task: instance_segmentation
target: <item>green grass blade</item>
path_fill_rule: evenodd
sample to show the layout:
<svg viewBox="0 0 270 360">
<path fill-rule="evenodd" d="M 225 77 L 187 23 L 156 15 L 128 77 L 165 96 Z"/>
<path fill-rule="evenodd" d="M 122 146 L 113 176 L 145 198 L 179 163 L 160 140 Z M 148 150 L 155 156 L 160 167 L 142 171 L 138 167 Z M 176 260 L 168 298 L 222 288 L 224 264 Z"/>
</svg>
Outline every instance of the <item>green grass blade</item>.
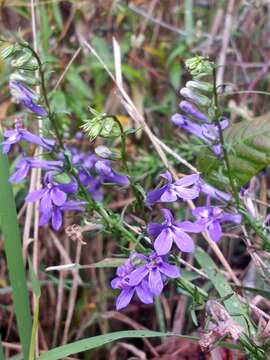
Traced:
<svg viewBox="0 0 270 360">
<path fill-rule="evenodd" d="M 193 0 L 185 0 L 184 4 L 185 22 L 185 29 L 187 34 L 187 38 L 186 39 L 188 44 L 190 45 L 193 41 L 194 22 L 193 19 Z"/>
<path fill-rule="evenodd" d="M 144 338 L 159 337 L 174 336 L 179 336 L 171 333 L 166 333 L 154 331 L 146 330 L 129 330 L 127 331 L 120 331 L 102 335 L 97 336 L 82 340 L 77 341 L 73 343 L 58 347 L 47 352 L 41 355 L 37 360 L 53 360 L 62 359 L 70 355 L 85 351 L 96 348 L 109 343 L 120 339 L 135 338 Z M 184 338 L 195 341 L 199 339 L 196 337 L 178 335 L 182 338 Z"/>
<path fill-rule="evenodd" d="M 4 360 L 4 354 L 2 342 L 2 337 L 0 333 L 0 360 Z"/>
<path fill-rule="evenodd" d="M 0 150 L 0 224 L 4 239 L 4 245 L 10 282 L 12 287 L 16 318 L 25 360 L 28 358 L 31 334 L 31 318 L 30 307 L 26 282 L 25 268 L 23 262 L 21 243 L 20 232 L 17 217 L 16 207 L 11 185 L 8 181 L 9 175 L 9 164 L 6 156 Z M 1 134 L 0 136 L 0 142 L 2 139 Z"/>
</svg>

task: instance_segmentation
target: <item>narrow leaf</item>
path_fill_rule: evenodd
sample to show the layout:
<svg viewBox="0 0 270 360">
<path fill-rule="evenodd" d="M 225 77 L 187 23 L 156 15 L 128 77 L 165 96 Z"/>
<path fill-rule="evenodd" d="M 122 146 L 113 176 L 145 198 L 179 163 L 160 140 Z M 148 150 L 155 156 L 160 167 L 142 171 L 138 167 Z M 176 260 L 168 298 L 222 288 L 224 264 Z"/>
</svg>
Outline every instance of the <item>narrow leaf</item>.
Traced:
<svg viewBox="0 0 270 360">
<path fill-rule="evenodd" d="M 13 298 L 17 323 L 25 360 L 28 359 L 29 349 L 31 334 L 31 329 L 32 325 L 29 300 L 22 254 L 20 232 L 17 217 L 16 206 L 11 185 L 8 180 L 9 176 L 9 166 L 7 158 L 0 150 L 0 224 L 4 239 L 4 245 L 8 269 L 9 277 L 13 293 Z M 0 133 L 0 141 L 2 141 L 2 137 Z"/>
</svg>

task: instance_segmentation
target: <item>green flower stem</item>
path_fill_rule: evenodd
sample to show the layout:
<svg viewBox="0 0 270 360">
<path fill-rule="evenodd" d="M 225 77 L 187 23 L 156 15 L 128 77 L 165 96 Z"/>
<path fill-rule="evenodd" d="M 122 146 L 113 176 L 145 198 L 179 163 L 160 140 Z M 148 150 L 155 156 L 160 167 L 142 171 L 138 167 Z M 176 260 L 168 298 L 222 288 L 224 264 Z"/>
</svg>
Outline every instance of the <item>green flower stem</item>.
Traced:
<svg viewBox="0 0 270 360">
<path fill-rule="evenodd" d="M 218 98 L 216 82 L 216 70 L 214 66 L 213 71 L 213 78 L 214 86 L 213 90 L 215 111 L 215 117 L 214 121 L 217 127 L 218 127 L 220 142 L 222 148 L 223 154 L 223 158 L 227 172 L 232 191 L 236 205 L 238 211 L 242 214 L 247 225 L 254 230 L 257 235 L 263 240 L 265 245 L 270 249 L 270 240 L 267 235 L 267 234 L 262 225 L 253 219 L 249 214 L 247 210 L 241 200 L 232 173 L 228 154 L 224 139 L 223 133 L 219 119 L 219 115 Z"/>
<path fill-rule="evenodd" d="M 94 209 L 101 216 L 105 223 L 107 228 L 113 231 L 116 229 L 124 236 L 128 238 L 134 244 L 138 245 L 141 250 L 145 250 L 143 246 L 139 244 L 135 236 L 123 226 L 119 219 L 116 221 L 113 213 L 109 212 L 100 204 L 94 202 L 88 192 L 82 184 L 79 178 L 77 171 L 73 166 L 68 156 L 64 156 L 71 174 L 75 177 L 79 185 L 80 190 L 88 204 L 90 209 Z M 31 46 L 27 44 L 20 44 L 30 50 L 38 62 L 42 93 L 48 112 L 48 117 L 51 122 L 61 149 L 65 152 L 64 144 L 62 140 L 61 135 L 59 131 L 57 122 L 55 116 L 51 110 L 50 104 L 48 99 L 45 81 L 45 75 L 43 70 L 42 63 L 39 56 Z M 129 174 L 129 170 L 127 162 L 126 149 L 125 143 L 126 137 L 122 125 L 116 117 L 112 116 L 117 123 L 120 128 L 121 132 L 121 141 L 122 159 L 126 170 Z"/>
</svg>

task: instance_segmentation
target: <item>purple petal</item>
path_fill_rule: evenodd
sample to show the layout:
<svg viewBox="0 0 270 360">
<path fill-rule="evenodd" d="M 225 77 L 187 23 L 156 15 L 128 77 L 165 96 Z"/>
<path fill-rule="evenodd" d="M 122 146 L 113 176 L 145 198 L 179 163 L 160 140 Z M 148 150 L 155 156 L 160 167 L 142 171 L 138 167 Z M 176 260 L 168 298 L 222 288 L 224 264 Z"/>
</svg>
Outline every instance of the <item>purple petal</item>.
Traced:
<svg viewBox="0 0 270 360">
<path fill-rule="evenodd" d="M 167 172 L 160 174 L 160 177 L 164 178 L 165 179 L 166 179 L 168 184 L 171 184 L 173 180 L 171 173 L 169 171 L 165 171 Z"/>
<path fill-rule="evenodd" d="M 177 246 L 181 251 L 191 253 L 189 252 L 193 252 L 195 247 L 194 244 L 193 239 L 187 234 L 179 229 L 178 229 L 174 231 L 174 240 Z"/>
<path fill-rule="evenodd" d="M 208 227 L 208 229 L 207 229 L 211 238 L 214 242 L 219 242 L 222 234 L 222 229 L 219 222 L 217 221 L 213 221 Z"/>
<path fill-rule="evenodd" d="M 184 100 L 179 104 L 180 109 L 182 110 L 196 119 L 205 122 L 209 122 L 209 119 L 200 111 L 193 105 L 189 102 Z"/>
<path fill-rule="evenodd" d="M 161 211 L 165 220 L 166 220 L 166 222 L 170 224 L 171 223 L 175 220 L 174 219 L 172 212 L 168 209 L 162 208 Z"/>
<path fill-rule="evenodd" d="M 173 202 L 177 200 L 177 195 L 176 191 L 173 190 L 168 187 L 167 188 L 166 192 L 165 190 L 164 192 L 160 198 L 160 202 Z"/>
<path fill-rule="evenodd" d="M 159 267 L 159 271 L 163 273 L 165 275 L 170 278 L 176 278 L 180 277 L 180 271 L 178 267 L 174 265 L 169 264 L 165 262 L 163 262 Z"/>
<path fill-rule="evenodd" d="M 146 280 L 144 280 L 134 289 L 136 289 L 136 293 L 139 298 L 142 302 L 146 304 L 150 304 L 153 303 L 153 295 L 150 290 L 148 283 Z"/>
<path fill-rule="evenodd" d="M 150 191 L 147 195 L 146 199 L 146 203 L 150 205 L 151 205 L 159 201 L 164 192 L 167 190 L 168 186 L 166 185 L 165 185 L 161 187 L 161 188 Z"/>
<path fill-rule="evenodd" d="M 232 222 L 236 224 L 240 224 L 242 221 L 242 216 L 240 214 L 236 214 L 224 213 L 221 219 L 222 223 L 224 221 L 228 222 Z"/>
<path fill-rule="evenodd" d="M 39 226 L 42 226 L 47 225 L 51 217 L 51 213 L 49 212 L 45 213 L 41 213 L 41 215 L 39 219 Z"/>
<path fill-rule="evenodd" d="M 144 278 L 148 275 L 149 271 L 147 267 L 143 265 L 139 267 L 130 273 L 129 281 L 129 285 L 131 286 L 135 286 L 139 284 L 143 279 Z"/>
<path fill-rule="evenodd" d="M 156 223 L 151 223 L 149 224 L 148 224 L 147 228 L 147 232 L 149 236 L 155 239 L 161 232 L 163 230 L 164 226 L 164 225 Z"/>
<path fill-rule="evenodd" d="M 158 269 L 152 269 L 149 274 L 149 287 L 151 291 L 154 295 L 159 296 L 161 293 L 164 287 L 161 275 Z"/>
<path fill-rule="evenodd" d="M 61 206 L 61 210 L 70 211 L 84 211 L 86 203 L 83 201 L 67 201 L 62 205 Z"/>
<path fill-rule="evenodd" d="M 180 186 L 190 186 L 194 184 L 197 184 L 200 178 L 199 174 L 191 174 L 193 175 L 188 175 L 183 177 L 175 182 L 175 185 Z"/>
<path fill-rule="evenodd" d="M 185 188 L 181 186 L 175 186 L 175 192 L 180 199 L 187 200 L 191 200 L 197 198 L 199 195 L 199 189 L 196 185 L 196 187 L 189 188 Z"/>
<path fill-rule="evenodd" d="M 78 190 L 78 186 L 77 182 L 73 181 L 70 181 L 72 182 L 66 184 L 62 183 L 57 185 L 59 189 L 65 192 L 65 193 L 72 194 L 77 192 Z"/>
<path fill-rule="evenodd" d="M 164 228 L 156 239 L 154 243 L 154 247 L 158 255 L 163 255 L 167 254 L 170 250 L 172 246 L 173 242 L 173 235 L 172 231 L 168 228 Z"/>
<path fill-rule="evenodd" d="M 114 277 L 116 278 L 112 279 L 111 284 L 112 289 L 115 289 L 120 288 L 121 280 L 121 278 L 119 277 Z"/>
<path fill-rule="evenodd" d="M 46 188 L 46 190 L 43 195 L 40 202 L 40 210 L 42 213 L 46 213 L 51 212 L 52 206 L 52 202 L 51 200 L 50 193 Z"/>
<path fill-rule="evenodd" d="M 172 114 L 170 121 L 171 119 L 171 121 L 174 125 L 182 127 L 185 123 L 187 118 L 186 116 L 178 113 L 177 113 L 173 115 Z"/>
<path fill-rule="evenodd" d="M 55 186 L 50 190 L 50 194 L 52 202 L 56 205 L 59 206 L 63 205 L 66 202 L 67 198 L 67 194 L 59 189 Z"/>
<path fill-rule="evenodd" d="M 44 195 L 47 190 L 48 189 L 41 189 L 39 190 L 33 191 L 27 195 L 27 197 L 25 199 L 26 202 L 34 202 L 38 200 L 43 196 L 44 196 Z"/>
<path fill-rule="evenodd" d="M 21 160 L 17 163 L 16 167 L 19 169 L 9 178 L 9 181 L 14 183 L 18 183 L 23 180 L 27 176 L 30 169 L 30 166 L 28 162 L 26 161 L 21 161 Z"/>
<path fill-rule="evenodd" d="M 218 200 L 223 200 L 226 202 L 230 201 L 232 197 L 231 194 L 229 194 L 217 189 L 209 184 L 208 184 L 202 180 L 200 182 L 200 187 L 202 192 L 209 196 Z"/>
<path fill-rule="evenodd" d="M 175 222 L 173 228 L 175 227 L 186 232 L 199 233 L 203 231 L 204 231 L 204 227 L 201 223 L 195 222 L 194 223 L 189 221 L 184 221 L 182 222 Z"/>
<path fill-rule="evenodd" d="M 127 306 L 130 302 L 135 291 L 135 288 L 130 287 L 130 288 L 125 289 L 121 291 L 120 295 L 117 297 L 116 304 L 116 309 L 119 310 L 120 310 Z"/>
<path fill-rule="evenodd" d="M 56 231 L 57 231 L 61 228 L 63 219 L 62 217 L 62 213 L 60 209 L 56 207 L 54 207 L 52 211 L 52 217 L 51 221 L 53 229 Z"/>
</svg>

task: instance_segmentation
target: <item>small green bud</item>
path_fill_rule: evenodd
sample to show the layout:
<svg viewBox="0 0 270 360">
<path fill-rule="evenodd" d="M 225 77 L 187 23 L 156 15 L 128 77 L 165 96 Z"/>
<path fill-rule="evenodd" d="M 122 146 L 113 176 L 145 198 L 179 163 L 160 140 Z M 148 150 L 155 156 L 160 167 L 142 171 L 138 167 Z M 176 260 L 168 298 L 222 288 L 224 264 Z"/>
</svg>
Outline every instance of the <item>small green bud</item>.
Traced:
<svg viewBox="0 0 270 360">
<path fill-rule="evenodd" d="M 214 64 L 213 63 L 209 61 L 209 58 L 201 56 L 196 56 L 187 60 L 186 60 L 185 64 L 188 70 L 191 74 L 193 76 L 199 78 L 203 76 L 209 75 L 212 74 Z"/>
<path fill-rule="evenodd" d="M 17 51 L 21 50 L 21 46 L 20 45 L 16 43 L 14 44 L 6 42 L 7 43 L 2 43 L 2 45 L 0 47 L 0 59 L 3 60 L 4 60 L 16 53 Z"/>
<path fill-rule="evenodd" d="M 106 138 L 117 137 L 121 135 L 121 132 L 118 125 L 114 119 L 114 118 L 104 113 L 100 113 L 95 110 L 92 108 L 90 108 L 90 112 L 95 116 L 91 119 L 84 120 L 84 125 L 82 125 L 82 128 L 84 132 L 86 132 L 89 137 L 91 141 L 95 140 L 97 136 L 105 137 Z"/>
<path fill-rule="evenodd" d="M 30 51 L 24 51 L 21 55 L 11 61 L 11 66 L 15 67 L 16 68 L 20 68 L 26 70 L 34 71 L 34 70 L 38 69 L 38 63 L 36 59 L 35 59 Z"/>
</svg>

